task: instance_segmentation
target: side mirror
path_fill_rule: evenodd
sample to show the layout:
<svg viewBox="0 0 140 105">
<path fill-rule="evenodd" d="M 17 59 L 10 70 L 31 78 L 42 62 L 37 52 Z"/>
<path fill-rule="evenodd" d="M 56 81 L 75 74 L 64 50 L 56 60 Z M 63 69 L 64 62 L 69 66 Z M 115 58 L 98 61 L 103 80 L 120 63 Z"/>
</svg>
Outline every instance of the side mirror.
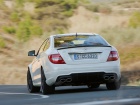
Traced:
<svg viewBox="0 0 140 105">
<path fill-rule="evenodd" d="M 37 56 L 35 54 L 35 50 L 30 51 L 28 52 L 28 56 Z"/>
</svg>

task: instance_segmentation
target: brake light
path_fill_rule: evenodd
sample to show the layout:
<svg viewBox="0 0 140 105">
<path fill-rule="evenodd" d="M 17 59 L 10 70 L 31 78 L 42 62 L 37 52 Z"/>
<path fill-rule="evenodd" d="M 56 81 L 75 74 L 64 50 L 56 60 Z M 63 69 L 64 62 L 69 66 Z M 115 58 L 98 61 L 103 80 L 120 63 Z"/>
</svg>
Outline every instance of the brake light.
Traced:
<svg viewBox="0 0 140 105">
<path fill-rule="evenodd" d="M 107 61 L 114 61 L 118 60 L 119 57 L 117 51 L 110 51 L 109 57 L 108 57 Z"/>
<path fill-rule="evenodd" d="M 48 56 L 49 60 L 54 64 L 65 64 L 65 62 L 61 56 L 60 54 L 52 54 Z"/>
</svg>

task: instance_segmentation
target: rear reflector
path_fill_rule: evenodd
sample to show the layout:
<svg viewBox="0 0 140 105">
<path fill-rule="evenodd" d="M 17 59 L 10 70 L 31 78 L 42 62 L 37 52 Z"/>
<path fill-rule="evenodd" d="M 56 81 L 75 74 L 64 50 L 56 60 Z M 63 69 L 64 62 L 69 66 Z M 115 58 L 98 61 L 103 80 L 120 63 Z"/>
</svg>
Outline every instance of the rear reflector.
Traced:
<svg viewBox="0 0 140 105">
<path fill-rule="evenodd" d="M 119 56 L 118 58 L 118 54 L 117 51 L 111 51 L 107 60 L 108 61 L 114 61 L 118 60 Z"/>
<path fill-rule="evenodd" d="M 49 60 L 54 64 L 65 64 L 65 62 L 61 56 L 60 54 L 52 54 L 48 56 Z"/>
</svg>

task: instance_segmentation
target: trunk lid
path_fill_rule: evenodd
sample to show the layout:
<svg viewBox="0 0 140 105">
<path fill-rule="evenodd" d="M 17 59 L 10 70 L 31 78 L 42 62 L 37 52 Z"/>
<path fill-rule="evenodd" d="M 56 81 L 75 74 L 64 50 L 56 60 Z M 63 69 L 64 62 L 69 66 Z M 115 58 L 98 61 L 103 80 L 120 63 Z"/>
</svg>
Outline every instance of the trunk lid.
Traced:
<svg viewBox="0 0 140 105">
<path fill-rule="evenodd" d="M 102 63 L 106 62 L 110 53 L 111 49 L 111 46 L 104 47 L 100 46 L 101 47 L 84 47 L 68 48 L 63 48 L 57 49 L 57 50 L 66 63 L 67 64 L 89 64 Z"/>
</svg>

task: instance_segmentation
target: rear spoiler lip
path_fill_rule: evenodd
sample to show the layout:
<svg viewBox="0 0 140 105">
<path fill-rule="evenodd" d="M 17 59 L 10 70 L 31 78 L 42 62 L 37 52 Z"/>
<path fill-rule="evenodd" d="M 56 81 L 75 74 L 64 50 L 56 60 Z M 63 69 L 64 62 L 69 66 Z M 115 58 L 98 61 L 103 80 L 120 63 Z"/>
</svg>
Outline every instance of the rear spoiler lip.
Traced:
<svg viewBox="0 0 140 105">
<path fill-rule="evenodd" d="M 72 48 L 85 47 L 113 47 L 111 46 L 77 46 L 73 47 L 68 47 L 58 48 L 55 49 L 59 50 Z"/>
</svg>

